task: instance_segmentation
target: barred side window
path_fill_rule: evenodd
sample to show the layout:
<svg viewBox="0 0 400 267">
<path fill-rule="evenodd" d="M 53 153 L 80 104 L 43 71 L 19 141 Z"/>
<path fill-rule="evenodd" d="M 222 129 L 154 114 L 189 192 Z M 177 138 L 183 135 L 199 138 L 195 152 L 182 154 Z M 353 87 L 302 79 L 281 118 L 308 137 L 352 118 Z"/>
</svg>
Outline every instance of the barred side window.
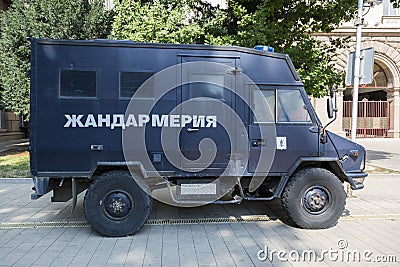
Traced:
<svg viewBox="0 0 400 267">
<path fill-rule="evenodd" d="M 127 98 L 129 98 L 133 96 L 133 95 L 142 84 L 154 74 L 153 72 L 121 72 L 120 75 L 120 97 Z M 152 87 L 151 85 L 149 88 Z"/>
<path fill-rule="evenodd" d="M 60 97 L 97 97 L 96 88 L 96 71 L 90 71 L 68 70 L 61 70 L 60 75 Z"/>
</svg>

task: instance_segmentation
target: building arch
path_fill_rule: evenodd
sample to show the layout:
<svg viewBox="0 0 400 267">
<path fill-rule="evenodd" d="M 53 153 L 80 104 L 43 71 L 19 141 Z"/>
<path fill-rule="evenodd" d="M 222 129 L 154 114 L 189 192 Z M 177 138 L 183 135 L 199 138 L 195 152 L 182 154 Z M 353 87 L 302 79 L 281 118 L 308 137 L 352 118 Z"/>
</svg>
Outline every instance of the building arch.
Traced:
<svg viewBox="0 0 400 267">
<path fill-rule="evenodd" d="M 375 61 L 378 65 L 385 66 L 385 73 L 388 77 L 389 87 L 396 88 L 400 87 L 400 52 L 388 44 L 376 41 L 363 41 L 362 44 L 362 49 L 370 48 L 373 47 L 375 51 Z M 340 50 L 337 57 L 336 66 L 339 71 L 343 71 L 346 70 L 347 62 L 350 49 Z"/>
<path fill-rule="evenodd" d="M 357 129 L 357 134 L 364 137 L 398 137 L 399 127 L 399 112 L 398 108 L 399 100 L 398 93 L 400 86 L 400 53 L 394 48 L 388 44 L 377 41 L 368 40 L 362 43 L 362 49 L 374 48 L 375 52 L 374 61 L 373 83 L 366 85 L 367 84 L 360 85 L 358 98 L 359 112 L 358 117 L 359 125 L 365 125 Z M 349 123 L 350 123 L 352 99 L 352 87 L 343 88 L 343 130 L 349 134 L 350 128 Z M 347 58 L 350 51 L 345 49 L 337 59 L 337 69 L 346 69 Z"/>
<path fill-rule="evenodd" d="M 382 71 L 386 79 L 385 85 L 383 87 L 382 83 L 378 86 L 375 84 L 360 86 L 359 94 L 376 91 L 380 91 L 384 92 L 385 96 L 382 95 L 380 100 L 386 100 L 386 93 L 393 92 L 394 88 L 400 88 L 400 53 L 396 49 L 389 45 L 385 43 L 377 41 L 368 40 L 362 43 L 362 49 L 365 49 L 373 47 L 375 51 L 374 70 L 374 75 L 380 75 L 376 72 L 378 69 Z M 337 57 L 336 64 L 336 68 L 340 71 L 346 70 L 347 62 L 350 51 L 349 49 L 345 49 L 340 51 Z M 343 88 L 344 98 L 348 100 L 350 94 L 352 89 L 350 88 Z"/>
<path fill-rule="evenodd" d="M 375 62 L 382 67 L 385 72 L 386 75 L 388 80 L 388 88 L 396 88 L 400 87 L 400 77 L 399 73 L 400 59 L 400 53 L 397 52 L 399 61 L 397 62 L 394 61 L 392 56 L 388 56 L 388 54 L 385 54 L 379 51 L 375 51 Z"/>
</svg>

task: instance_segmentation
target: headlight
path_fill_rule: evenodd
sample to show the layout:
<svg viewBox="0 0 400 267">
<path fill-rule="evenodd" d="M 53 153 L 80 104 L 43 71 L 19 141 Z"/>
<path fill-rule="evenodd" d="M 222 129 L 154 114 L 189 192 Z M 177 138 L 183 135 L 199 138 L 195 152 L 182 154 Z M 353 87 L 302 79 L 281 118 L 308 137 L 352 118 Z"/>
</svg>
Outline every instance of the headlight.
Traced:
<svg viewBox="0 0 400 267">
<path fill-rule="evenodd" d="M 359 151 L 357 150 L 350 150 L 350 157 L 355 161 L 356 161 L 359 155 Z"/>
</svg>

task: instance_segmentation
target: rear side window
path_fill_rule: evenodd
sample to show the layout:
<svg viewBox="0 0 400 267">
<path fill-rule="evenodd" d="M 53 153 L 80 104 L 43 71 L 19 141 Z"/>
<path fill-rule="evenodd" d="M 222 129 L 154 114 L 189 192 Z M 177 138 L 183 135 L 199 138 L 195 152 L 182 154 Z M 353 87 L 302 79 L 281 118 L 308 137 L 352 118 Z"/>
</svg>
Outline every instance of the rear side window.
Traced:
<svg viewBox="0 0 400 267">
<path fill-rule="evenodd" d="M 96 71 L 89 71 L 67 70 L 62 70 L 60 73 L 60 96 L 65 97 L 96 97 Z"/>
<path fill-rule="evenodd" d="M 133 96 L 133 95 L 142 84 L 154 74 L 153 72 L 121 72 L 120 75 L 120 97 L 127 98 L 129 98 Z"/>
</svg>

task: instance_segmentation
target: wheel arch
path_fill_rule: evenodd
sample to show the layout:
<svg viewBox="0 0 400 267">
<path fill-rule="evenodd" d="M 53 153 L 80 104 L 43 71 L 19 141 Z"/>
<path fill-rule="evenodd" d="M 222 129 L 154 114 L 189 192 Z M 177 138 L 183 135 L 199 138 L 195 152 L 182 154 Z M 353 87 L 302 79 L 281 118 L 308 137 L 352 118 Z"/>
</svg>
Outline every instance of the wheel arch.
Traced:
<svg viewBox="0 0 400 267">
<path fill-rule="evenodd" d="M 95 167 L 92 171 L 90 176 L 90 180 L 94 180 L 99 176 L 104 173 L 111 171 L 117 170 L 128 171 L 132 173 L 134 173 L 141 177 L 146 178 L 148 177 L 147 172 L 142 163 L 138 161 L 133 161 L 135 162 L 97 162 L 96 166 Z"/>
<path fill-rule="evenodd" d="M 281 181 L 276 193 L 275 192 L 275 197 L 280 198 L 291 176 L 300 169 L 316 167 L 325 169 L 331 172 L 338 177 L 338 178 L 342 183 L 349 182 L 348 178 L 340 164 L 337 158 L 323 157 L 316 158 L 314 157 L 301 157 L 294 163 L 285 176 Z"/>
</svg>

